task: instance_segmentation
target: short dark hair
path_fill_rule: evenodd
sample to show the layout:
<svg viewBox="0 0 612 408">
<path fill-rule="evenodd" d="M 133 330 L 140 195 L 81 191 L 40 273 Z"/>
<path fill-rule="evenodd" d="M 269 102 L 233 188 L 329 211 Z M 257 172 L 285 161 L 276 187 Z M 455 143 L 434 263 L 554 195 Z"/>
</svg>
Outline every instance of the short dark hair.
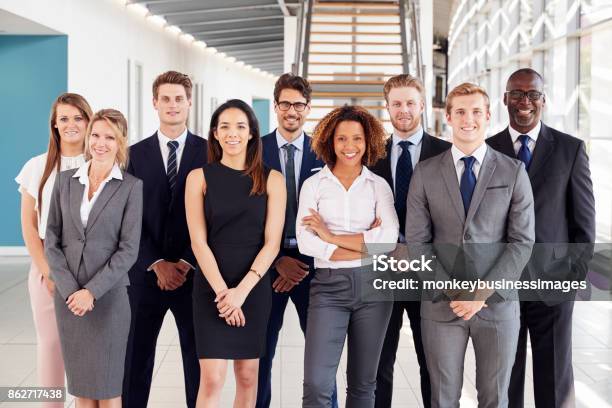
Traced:
<svg viewBox="0 0 612 408">
<path fill-rule="evenodd" d="M 543 86 L 544 82 L 543 78 L 538 72 L 531 68 L 522 68 L 513 72 L 509 77 L 507 81 L 506 88 L 510 82 L 511 81 L 517 77 L 523 75 L 531 75 L 536 76 L 541 82 Z"/>
<path fill-rule="evenodd" d="M 274 91 L 274 98 L 275 102 L 279 102 L 280 95 L 282 90 L 287 89 L 293 89 L 301 93 L 305 99 L 308 104 L 311 100 L 312 88 L 307 80 L 299 76 L 295 75 L 291 73 L 285 73 L 279 77 L 275 84 Z"/>
<path fill-rule="evenodd" d="M 184 87 L 187 99 L 191 99 L 192 91 L 192 82 L 188 76 L 188 75 L 175 71 L 168 71 L 164 73 L 159 75 L 155 80 L 152 87 L 153 95 L 154 99 L 158 99 L 158 91 L 160 86 L 164 84 L 174 84 L 181 85 Z"/>
<path fill-rule="evenodd" d="M 334 136 L 337 126 L 344 121 L 352 121 L 360 123 L 363 128 L 366 142 L 366 151 L 362 159 L 362 164 L 368 166 L 374 165 L 379 160 L 385 157 L 386 153 L 386 140 L 387 134 L 381 122 L 361 106 L 352 106 L 346 105 L 334 109 L 325 116 L 316 126 L 312 136 L 311 147 L 317 157 L 321 159 L 325 164 L 334 165 L 336 161 L 336 155 L 334 149 Z"/>
</svg>

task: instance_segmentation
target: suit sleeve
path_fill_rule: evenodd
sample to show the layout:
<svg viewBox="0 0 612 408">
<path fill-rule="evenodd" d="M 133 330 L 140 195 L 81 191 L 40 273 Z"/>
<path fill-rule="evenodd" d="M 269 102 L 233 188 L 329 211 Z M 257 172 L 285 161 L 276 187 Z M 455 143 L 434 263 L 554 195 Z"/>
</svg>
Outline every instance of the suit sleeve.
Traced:
<svg viewBox="0 0 612 408">
<path fill-rule="evenodd" d="M 60 199 L 62 174 L 58 174 L 56 178 L 51 197 L 47 226 L 44 244 L 46 257 L 50 268 L 51 276 L 59 293 L 63 299 L 67 299 L 70 295 L 81 288 L 69 268 L 68 263 L 62 248 L 64 246 L 62 233 L 63 229 L 63 220 Z"/>
<path fill-rule="evenodd" d="M 570 176 L 568 194 L 567 198 L 568 202 L 568 216 L 569 238 L 569 243 L 591 243 L 595 242 L 595 202 L 588 158 L 586 152 L 585 144 L 581 141 L 578 149 Z"/>
<path fill-rule="evenodd" d="M 137 180 L 134 184 L 131 190 L 125 207 L 122 216 L 121 230 L 119 236 L 119 241 L 116 250 L 107 263 L 84 287 L 92 293 L 95 299 L 99 299 L 119 281 L 123 275 L 127 274 L 129 270 L 136 261 L 138 256 L 142 221 L 143 199 L 143 184 L 141 180 Z"/>
<path fill-rule="evenodd" d="M 142 228 L 138 260 L 137 260 L 140 271 L 147 271 L 151 265 L 160 259 L 159 255 L 163 252 L 153 243 L 147 230 L 146 224 L 143 224 L 141 219 Z M 128 164 L 127 172 L 135 177 L 140 178 L 133 165 L 133 161 L 131 159 Z M 188 262 L 191 262 L 187 259 Z"/>
<path fill-rule="evenodd" d="M 405 237 L 406 243 L 431 243 L 433 238 L 432 231 L 431 215 L 430 213 L 424 186 L 424 183 L 421 166 L 417 165 L 411 179 L 407 200 L 407 207 L 406 212 L 411 217 L 406 217 L 405 232 Z"/>
</svg>

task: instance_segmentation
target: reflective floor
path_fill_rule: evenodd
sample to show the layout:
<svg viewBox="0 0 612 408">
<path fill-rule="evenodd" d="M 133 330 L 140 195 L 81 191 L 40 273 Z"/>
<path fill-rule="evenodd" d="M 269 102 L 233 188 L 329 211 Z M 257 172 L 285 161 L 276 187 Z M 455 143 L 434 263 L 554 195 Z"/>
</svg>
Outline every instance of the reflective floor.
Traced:
<svg viewBox="0 0 612 408">
<path fill-rule="evenodd" d="M 36 386 L 36 340 L 27 291 L 28 258 L 0 258 L 0 386 Z M 573 337 L 573 355 L 577 401 L 578 407 L 593 408 L 612 408 L 612 302 L 578 302 L 575 307 Z M 273 393 L 272 406 L 276 408 L 296 408 L 301 406 L 303 359 L 304 342 L 293 307 L 288 306 L 273 370 Z M 154 376 L 149 407 L 170 408 L 185 406 L 182 379 L 182 368 L 178 338 L 172 315 L 168 313 L 158 343 Z M 393 408 L 422 407 L 416 358 L 409 328 L 406 323 L 401 339 L 395 371 Z M 469 352 L 466 358 L 464 382 L 461 407 L 476 407 L 475 370 L 473 355 Z M 222 398 L 222 407 L 231 407 L 234 390 L 232 370 L 228 370 L 228 375 Z M 346 383 L 345 372 L 346 360 L 343 356 L 337 378 L 339 391 L 345 389 Z M 32 403 L 5 403 L 0 406 L 22 408 L 39 406 Z M 530 377 L 526 398 L 527 406 L 533 406 L 533 396 Z M 346 396 L 341 391 L 339 397 L 342 407 Z M 73 407 L 74 403 L 71 397 L 65 406 Z"/>
</svg>

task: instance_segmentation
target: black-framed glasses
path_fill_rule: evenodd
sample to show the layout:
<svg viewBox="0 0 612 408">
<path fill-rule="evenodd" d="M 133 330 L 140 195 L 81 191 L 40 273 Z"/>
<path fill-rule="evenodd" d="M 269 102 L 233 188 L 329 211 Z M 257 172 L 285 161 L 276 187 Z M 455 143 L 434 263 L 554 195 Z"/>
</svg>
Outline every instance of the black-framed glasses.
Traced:
<svg viewBox="0 0 612 408">
<path fill-rule="evenodd" d="M 530 101 L 536 101 L 540 99 L 544 94 L 545 93 L 534 90 L 526 91 L 527 92 L 520 90 L 513 90 L 511 91 L 507 91 L 506 93 L 511 99 L 516 100 L 522 100 L 526 95 Z"/>
<path fill-rule="evenodd" d="M 277 102 L 277 104 L 278 108 L 282 111 L 288 111 L 293 106 L 296 112 L 303 112 L 306 108 L 308 105 L 307 103 L 299 102 L 292 103 L 287 101 L 279 101 L 281 102 Z"/>
</svg>

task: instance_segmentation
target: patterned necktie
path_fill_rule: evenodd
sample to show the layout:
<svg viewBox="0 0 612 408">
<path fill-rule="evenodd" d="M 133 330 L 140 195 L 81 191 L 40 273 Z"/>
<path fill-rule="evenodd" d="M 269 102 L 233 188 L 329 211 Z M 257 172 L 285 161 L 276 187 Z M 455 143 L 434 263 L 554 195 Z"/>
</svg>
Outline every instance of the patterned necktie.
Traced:
<svg viewBox="0 0 612 408">
<path fill-rule="evenodd" d="M 168 142 L 167 145 L 169 149 L 168 157 L 167 172 L 168 183 L 171 191 L 173 194 L 175 189 L 177 174 L 177 161 L 176 152 L 179 146 L 178 142 L 173 140 Z"/>
<path fill-rule="evenodd" d="M 517 157 L 520 160 L 525 164 L 525 167 L 528 171 L 530 163 L 532 159 L 532 154 L 529 148 L 528 143 L 531 139 L 528 135 L 520 135 L 518 138 L 521 144 Z"/>
<path fill-rule="evenodd" d="M 409 146 L 413 144 L 408 141 L 402 141 L 397 144 L 401 147 L 402 151 L 397 161 L 395 175 L 395 207 L 398 217 L 400 228 L 400 232 L 404 234 L 406 219 L 406 208 L 407 196 L 410 182 L 413 171 L 411 156 L 409 150 Z"/>
<path fill-rule="evenodd" d="M 468 156 L 461 159 L 464 163 L 464 169 L 463 173 L 461 177 L 460 188 L 462 199 L 466 216 L 468 212 L 470 205 L 472 197 L 476 184 L 476 178 L 475 174 L 473 170 L 473 165 L 475 161 L 475 158 L 471 156 Z"/>
<path fill-rule="evenodd" d="M 294 156 L 296 148 L 294 145 L 288 143 L 281 147 L 286 151 L 285 172 L 285 177 L 287 192 L 287 203 L 285 217 L 285 240 L 295 238 L 296 234 L 295 231 L 295 227 L 297 212 L 297 200 L 295 176 L 295 169 Z"/>
</svg>

